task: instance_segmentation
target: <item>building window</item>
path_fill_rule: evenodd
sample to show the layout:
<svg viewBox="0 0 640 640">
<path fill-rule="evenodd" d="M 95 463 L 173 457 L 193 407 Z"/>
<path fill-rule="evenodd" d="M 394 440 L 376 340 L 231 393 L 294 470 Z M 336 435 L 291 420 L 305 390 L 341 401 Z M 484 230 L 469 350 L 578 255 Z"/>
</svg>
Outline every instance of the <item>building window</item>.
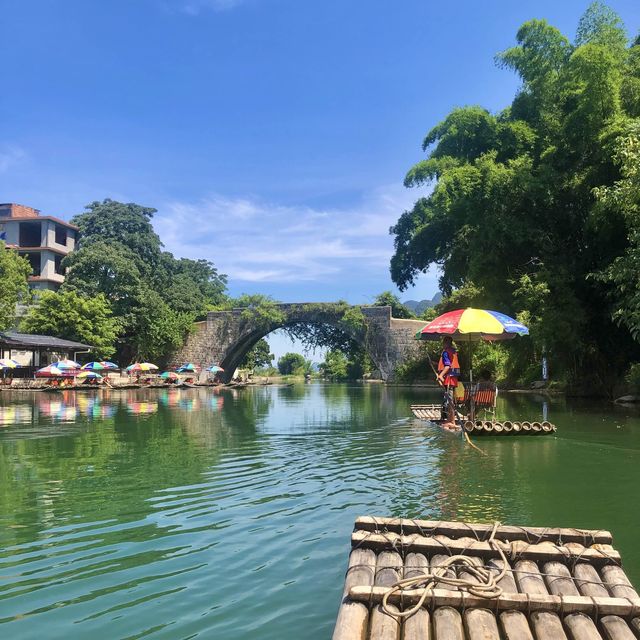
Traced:
<svg viewBox="0 0 640 640">
<path fill-rule="evenodd" d="M 54 258 L 54 269 L 56 274 L 65 276 L 65 271 L 63 267 L 62 268 L 62 263 L 63 257 L 57 254 Z"/>
<path fill-rule="evenodd" d="M 28 260 L 31 266 L 32 271 L 31 276 L 41 277 L 41 258 L 40 253 L 34 253 L 30 254 L 25 252 L 20 252 L 20 255 Z"/>
<path fill-rule="evenodd" d="M 67 242 L 67 228 L 60 225 L 55 225 L 55 243 L 61 245 L 66 246 Z"/>
<path fill-rule="evenodd" d="M 41 247 L 41 223 L 39 222 L 21 222 L 19 226 L 19 247 Z"/>
</svg>

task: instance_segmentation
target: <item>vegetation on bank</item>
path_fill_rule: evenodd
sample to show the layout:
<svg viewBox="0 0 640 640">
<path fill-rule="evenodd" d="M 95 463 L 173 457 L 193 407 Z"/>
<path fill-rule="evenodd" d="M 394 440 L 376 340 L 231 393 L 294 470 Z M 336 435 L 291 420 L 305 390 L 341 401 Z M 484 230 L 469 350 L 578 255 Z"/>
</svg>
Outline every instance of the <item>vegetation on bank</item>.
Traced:
<svg viewBox="0 0 640 640">
<path fill-rule="evenodd" d="M 427 133 L 422 145 L 428 156 L 408 170 L 405 186 L 429 188 L 428 195 L 418 198 L 412 209 L 403 213 L 394 227 L 395 253 L 391 262 L 392 279 L 402 290 L 414 282 L 416 275 L 435 264 L 440 270 L 440 287 L 446 298 L 438 307 L 467 305 L 502 310 L 529 325 L 532 336 L 491 352 L 509 380 L 528 381 L 546 352 L 553 378 L 602 388 L 640 357 L 640 269 L 640 184 L 640 38 L 630 43 L 619 16 L 600 3 L 593 3 L 582 17 L 573 42 L 544 20 L 527 21 L 516 34 L 517 45 L 495 56 L 498 65 L 519 75 L 522 83 L 510 106 L 494 114 L 479 106 L 458 107 Z"/>
</svg>

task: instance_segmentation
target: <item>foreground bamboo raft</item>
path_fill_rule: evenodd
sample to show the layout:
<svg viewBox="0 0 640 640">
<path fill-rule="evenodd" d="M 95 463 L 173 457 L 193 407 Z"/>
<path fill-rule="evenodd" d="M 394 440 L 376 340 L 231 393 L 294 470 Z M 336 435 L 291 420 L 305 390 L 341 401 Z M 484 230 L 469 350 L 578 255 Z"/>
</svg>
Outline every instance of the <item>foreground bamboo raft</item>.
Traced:
<svg viewBox="0 0 640 640">
<path fill-rule="evenodd" d="M 470 435 L 542 435 L 553 434 L 557 430 L 556 426 L 546 421 L 541 422 L 480 420 L 471 421 L 464 417 L 461 421 L 463 429 Z M 442 422 L 441 417 L 442 406 L 435 404 L 428 405 L 411 405 L 411 411 L 416 418 L 436 423 Z"/>
<path fill-rule="evenodd" d="M 620 556 L 613 546 L 610 532 L 572 529 L 500 526 L 495 530 L 494 542 L 488 541 L 494 526 L 489 525 L 359 516 L 356 520 L 342 600 L 332 640 L 637 640 L 640 636 L 640 598 L 622 569 Z M 496 544 L 507 558 L 506 574 L 498 583 L 503 592 L 496 598 L 479 597 L 464 589 L 435 587 L 427 590 L 427 597 L 422 607 L 411 617 L 400 619 L 383 611 L 381 601 L 388 588 L 401 579 L 415 577 L 439 565 L 453 554 L 468 556 L 476 566 L 484 567 L 498 575 L 503 567 Z M 416 603 L 423 591 L 415 589 L 394 594 L 388 606 L 391 611 L 405 611 Z M 462 565 L 454 564 L 447 571 L 454 577 L 474 579 Z"/>
</svg>

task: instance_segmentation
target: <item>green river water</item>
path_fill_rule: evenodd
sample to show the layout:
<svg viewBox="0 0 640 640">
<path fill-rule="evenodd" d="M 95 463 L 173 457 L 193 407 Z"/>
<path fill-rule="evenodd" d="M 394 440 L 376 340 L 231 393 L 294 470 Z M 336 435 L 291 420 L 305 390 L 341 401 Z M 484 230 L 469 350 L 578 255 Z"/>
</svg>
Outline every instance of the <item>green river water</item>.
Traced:
<svg viewBox="0 0 640 640">
<path fill-rule="evenodd" d="M 501 395 L 498 411 L 512 419 L 548 419 L 558 425 L 557 436 L 476 440 L 488 455 L 483 457 L 460 439 L 410 417 L 409 404 L 437 400 L 437 392 L 384 387 L 310 384 L 287 388 L 268 387 L 239 390 L 187 389 L 73 393 L 0 392 L 0 638 L 138 638 L 289 639 L 304 634 L 306 640 L 330 638 L 341 593 L 354 518 L 365 514 L 610 529 L 630 579 L 640 585 L 639 513 L 637 495 L 640 484 L 640 414 L 634 409 L 526 395 Z"/>
</svg>

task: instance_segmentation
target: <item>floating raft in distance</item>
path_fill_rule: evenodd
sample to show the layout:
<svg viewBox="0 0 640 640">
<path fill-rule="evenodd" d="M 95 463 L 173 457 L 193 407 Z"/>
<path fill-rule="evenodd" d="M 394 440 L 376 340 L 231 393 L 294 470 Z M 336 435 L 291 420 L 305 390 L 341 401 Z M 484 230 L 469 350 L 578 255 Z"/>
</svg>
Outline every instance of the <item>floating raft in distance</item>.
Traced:
<svg viewBox="0 0 640 640">
<path fill-rule="evenodd" d="M 546 421 L 541 422 L 535 421 L 484 421 L 480 420 L 472 421 L 464 418 L 462 424 L 463 429 L 469 434 L 476 435 L 543 435 L 555 433 L 558 427 Z M 430 404 L 428 405 L 411 405 L 411 411 L 416 418 L 436 423 L 442 422 L 441 415 L 441 405 L 437 404 Z"/>
<path fill-rule="evenodd" d="M 496 530 L 493 544 L 488 541 L 493 529 L 490 525 L 374 517 L 358 517 L 351 539 L 352 545 L 341 603 L 332 640 L 635 640 L 640 637 L 640 598 L 622 568 L 620 555 L 613 546 L 610 532 L 593 530 L 499 526 Z M 494 544 L 498 544 L 508 559 L 507 572 L 498 583 L 503 592 L 496 598 L 486 598 L 449 587 L 429 589 L 424 605 L 413 615 L 400 621 L 384 612 L 380 604 L 387 589 L 400 579 L 414 577 L 440 564 L 452 554 L 463 554 L 498 575 L 504 565 Z M 414 590 L 397 594 L 389 600 L 392 610 L 403 611 L 416 603 L 422 591 Z M 460 578 L 470 578 L 462 565 L 449 570 Z"/>
</svg>

